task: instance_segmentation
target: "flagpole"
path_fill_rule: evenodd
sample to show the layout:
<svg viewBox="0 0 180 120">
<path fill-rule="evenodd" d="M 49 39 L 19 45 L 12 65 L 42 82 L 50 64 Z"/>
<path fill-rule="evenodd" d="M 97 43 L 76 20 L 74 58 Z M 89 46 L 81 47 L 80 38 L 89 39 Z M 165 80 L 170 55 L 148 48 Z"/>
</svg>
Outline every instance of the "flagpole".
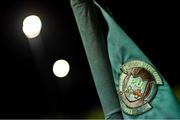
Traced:
<svg viewBox="0 0 180 120">
<path fill-rule="evenodd" d="M 104 113 L 106 119 L 117 119 L 122 118 L 122 115 L 118 98 L 114 83 L 110 64 L 107 51 L 107 47 L 105 45 L 105 39 L 104 39 L 102 31 L 98 21 L 93 0 L 71 0 L 71 6 L 78 26 L 82 40 L 85 50 L 90 67 L 93 77 L 94 81 L 99 97 Z"/>
</svg>

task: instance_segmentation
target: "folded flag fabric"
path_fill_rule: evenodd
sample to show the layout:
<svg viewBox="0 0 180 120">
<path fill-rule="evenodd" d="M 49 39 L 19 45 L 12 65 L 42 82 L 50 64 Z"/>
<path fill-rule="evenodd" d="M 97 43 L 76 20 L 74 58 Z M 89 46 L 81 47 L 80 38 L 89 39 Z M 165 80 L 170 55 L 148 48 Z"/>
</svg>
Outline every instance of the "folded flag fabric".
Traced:
<svg viewBox="0 0 180 120">
<path fill-rule="evenodd" d="M 103 9 L 99 4 L 92 0 L 71 0 L 71 4 L 76 20 L 83 43 L 94 80 L 99 97 L 103 108 L 106 119 L 120 118 L 129 119 L 170 119 L 180 118 L 180 105 L 173 93 L 171 89 L 166 81 L 156 68 L 138 47 L 128 36 L 115 21 L 110 14 Z M 102 29 L 97 16 L 97 10 L 100 10 L 108 28 L 107 39 L 103 34 Z"/>
</svg>

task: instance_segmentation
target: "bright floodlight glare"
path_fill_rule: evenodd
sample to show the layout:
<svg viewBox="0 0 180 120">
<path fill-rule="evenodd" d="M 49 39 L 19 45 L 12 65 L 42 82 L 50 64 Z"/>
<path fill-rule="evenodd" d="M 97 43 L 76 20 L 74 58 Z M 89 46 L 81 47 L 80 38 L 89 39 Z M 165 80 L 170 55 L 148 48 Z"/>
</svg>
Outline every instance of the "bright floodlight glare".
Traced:
<svg viewBox="0 0 180 120">
<path fill-rule="evenodd" d="M 23 27 L 22 28 L 25 35 L 29 38 L 33 38 L 37 37 L 40 33 L 42 25 L 41 21 L 39 17 L 34 15 L 29 15 L 31 16 L 26 17 L 23 22 Z"/>
<path fill-rule="evenodd" d="M 54 72 L 55 76 L 60 77 L 64 77 L 69 73 L 70 67 L 67 61 L 65 60 L 58 60 L 54 63 L 53 68 L 53 74 Z"/>
</svg>

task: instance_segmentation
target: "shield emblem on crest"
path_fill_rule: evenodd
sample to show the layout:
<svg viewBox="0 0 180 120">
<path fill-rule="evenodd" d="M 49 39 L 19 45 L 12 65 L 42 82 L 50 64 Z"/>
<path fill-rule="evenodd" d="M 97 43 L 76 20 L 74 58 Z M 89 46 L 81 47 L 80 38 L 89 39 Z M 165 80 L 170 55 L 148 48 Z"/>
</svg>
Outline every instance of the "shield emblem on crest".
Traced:
<svg viewBox="0 0 180 120">
<path fill-rule="evenodd" d="M 135 78 L 131 75 L 129 78 L 129 79 L 126 84 L 127 84 L 125 90 L 125 95 L 127 99 L 131 102 L 136 101 L 140 99 L 144 96 L 146 87 L 147 85 L 147 81 L 143 80 L 141 77 L 137 77 Z"/>
<path fill-rule="evenodd" d="M 129 114 L 134 115 L 141 114 L 148 110 L 152 108 L 149 103 L 155 95 L 157 91 L 157 84 L 162 84 L 161 78 L 160 77 L 155 70 L 155 69 L 148 64 L 142 61 L 135 60 L 127 63 L 123 65 L 121 69 L 122 71 L 122 73 L 120 77 L 119 97 L 121 102 L 121 107 L 123 108 L 124 112 Z"/>
</svg>

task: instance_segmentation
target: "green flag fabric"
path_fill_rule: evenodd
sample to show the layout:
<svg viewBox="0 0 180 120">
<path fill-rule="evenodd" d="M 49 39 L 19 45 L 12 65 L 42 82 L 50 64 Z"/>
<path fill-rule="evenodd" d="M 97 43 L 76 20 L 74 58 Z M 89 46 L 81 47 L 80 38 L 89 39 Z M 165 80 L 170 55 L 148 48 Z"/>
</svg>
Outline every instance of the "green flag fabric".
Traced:
<svg viewBox="0 0 180 120">
<path fill-rule="evenodd" d="M 120 94 L 121 89 L 120 85 L 125 86 L 123 83 L 123 70 L 120 70 L 120 68 L 128 69 L 132 68 L 133 69 L 137 68 L 137 67 L 145 69 L 144 72 L 144 77 L 147 71 L 152 75 L 149 76 L 152 76 L 155 82 L 154 88 L 153 84 L 149 89 L 153 89 L 149 91 L 151 92 L 154 89 L 154 93 L 153 94 L 149 93 L 148 95 L 143 97 L 150 97 L 150 99 L 148 100 L 150 108 L 148 108 L 147 103 L 142 103 L 140 107 L 137 106 L 133 107 L 133 105 L 125 105 L 129 103 L 127 101 L 127 103 L 123 101 L 124 97 L 119 97 L 121 102 L 121 106 L 123 110 L 123 117 L 126 118 L 146 119 L 150 118 L 155 119 L 163 119 L 174 118 L 172 119 L 179 118 L 180 120 L 180 107 L 179 103 L 176 99 L 171 89 L 166 81 L 163 77 L 157 70 L 150 61 L 144 54 L 137 46 L 128 36 L 121 28 L 105 10 L 96 3 L 96 4 L 100 9 L 102 13 L 105 20 L 106 20 L 109 30 L 107 38 L 109 58 L 111 63 L 117 93 Z M 129 65 L 131 67 L 126 67 L 126 65 L 128 66 Z M 132 84 L 132 81 L 131 83 L 128 84 Z M 129 98 L 132 99 L 133 101 L 133 98 Z M 132 107 L 127 107 L 130 106 Z"/>
<path fill-rule="evenodd" d="M 71 4 L 81 36 L 90 66 L 98 94 L 104 111 L 105 117 L 107 119 L 119 118 L 130 119 L 175 119 L 180 118 L 180 106 L 167 82 L 155 67 L 150 61 L 138 47 L 128 36 L 107 12 L 98 4 L 94 1 L 90 0 L 71 0 Z M 108 34 L 106 39 L 104 38 L 96 12 L 99 8 L 106 23 L 108 27 Z M 107 45 L 106 47 L 105 43 L 107 39 Z"/>
</svg>

